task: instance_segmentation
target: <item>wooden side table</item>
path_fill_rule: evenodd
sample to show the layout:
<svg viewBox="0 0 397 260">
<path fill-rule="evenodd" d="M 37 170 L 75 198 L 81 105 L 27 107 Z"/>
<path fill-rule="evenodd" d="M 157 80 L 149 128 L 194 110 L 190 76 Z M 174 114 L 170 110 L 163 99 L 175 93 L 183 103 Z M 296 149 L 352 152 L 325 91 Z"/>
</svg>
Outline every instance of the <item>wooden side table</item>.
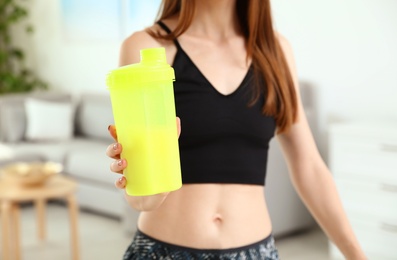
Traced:
<svg viewBox="0 0 397 260">
<path fill-rule="evenodd" d="M 77 183 L 61 175 L 58 175 L 48 180 L 43 186 L 31 187 L 23 187 L 0 180 L 0 203 L 1 225 L 3 245 L 2 246 L 2 260 L 18 260 L 21 258 L 20 253 L 20 244 L 19 203 L 29 201 L 34 202 L 37 216 L 38 238 L 43 241 L 46 237 L 45 220 L 45 209 L 47 200 L 52 199 L 64 199 L 67 203 L 69 212 L 71 239 L 72 260 L 79 260 L 78 219 L 78 207 L 75 196 L 75 192 L 77 188 Z"/>
</svg>

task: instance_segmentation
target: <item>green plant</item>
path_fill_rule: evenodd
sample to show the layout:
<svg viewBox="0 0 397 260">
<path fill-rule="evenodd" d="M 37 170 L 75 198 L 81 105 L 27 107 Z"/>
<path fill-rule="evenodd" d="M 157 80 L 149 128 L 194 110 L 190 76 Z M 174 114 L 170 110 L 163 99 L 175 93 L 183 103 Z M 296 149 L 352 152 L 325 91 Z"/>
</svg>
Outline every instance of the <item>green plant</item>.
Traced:
<svg viewBox="0 0 397 260">
<path fill-rule="evenodd" d="M 26 68 L 25 61 L 25 55 L 22 49 L 15 46 L 12 41 L 11 34 L 11 27 L 27 18 L 28 14 L 27 8 L 22 5 L 20 0 L 0 0 L 0 94 L 19 92 L 26 92 L 38 89 L 47 89 L 48 87 L 46 83 L 36 77 L 32 71 Z M 34 28 L 30 25 L 26 25 L 25 32 L 31 34 Z"/>
</svg>

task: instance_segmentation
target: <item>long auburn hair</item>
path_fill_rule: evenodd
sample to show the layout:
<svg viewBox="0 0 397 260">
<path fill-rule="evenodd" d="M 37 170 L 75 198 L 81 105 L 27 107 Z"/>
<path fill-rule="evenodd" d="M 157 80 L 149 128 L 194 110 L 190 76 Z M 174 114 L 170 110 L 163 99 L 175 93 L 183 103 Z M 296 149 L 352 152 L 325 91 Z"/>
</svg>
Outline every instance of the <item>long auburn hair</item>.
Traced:
<svg viewBox="0 0 397 260">
<path fill-rule="evenodd" d="M 255 89 L 250 105 L 254 104 L 261 97 L 261 93 L 266 93 L 262 110 L 263 114 L 271 116 L 275 118 L 279 133 L 287 131 L 297 119 L 297 98 L 293 80 L 284 54 L 279 42 L 276 37 L 273 27 L 271 12 L 270 0 L 236 0 L 236 11 L 241 29 L 246 41 L 247 57 L 251 57 L 256 79 L 256 83 L 263 82 L 266 84 L 255 84 Z M 158 39 L 171 40 L 175 39 L 187 30 L 191 23 L 195 12 L 195 0 L 163 0 L 159 12 L 157 19 L 162 20 L 178 15 L 178 21 L 176 27 L 171 33 L 166 35 L 149 31 L 149 34 Z"/>
</svg>

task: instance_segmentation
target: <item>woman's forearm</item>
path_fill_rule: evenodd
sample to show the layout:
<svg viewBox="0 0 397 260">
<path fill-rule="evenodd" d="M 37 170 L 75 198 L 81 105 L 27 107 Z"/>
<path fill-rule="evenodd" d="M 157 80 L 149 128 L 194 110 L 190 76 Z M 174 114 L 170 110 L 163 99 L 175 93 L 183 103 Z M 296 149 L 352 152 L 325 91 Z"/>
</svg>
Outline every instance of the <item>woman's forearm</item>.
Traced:
<svg viewBox="0 0 397 260">
<path fill-rule="evenodd" d="M 347 259 L 366 259 L 366 258 L 354 234 L 351 226 L 345 213 L 332 176 L 325 164 L 321 163 L 320 165 L 315 166 L 311 169 L 299 170 L 292 174 L 295 186 L 302 199 L 316 220 L 327 235 L 343 253 Z"/>
</svg>

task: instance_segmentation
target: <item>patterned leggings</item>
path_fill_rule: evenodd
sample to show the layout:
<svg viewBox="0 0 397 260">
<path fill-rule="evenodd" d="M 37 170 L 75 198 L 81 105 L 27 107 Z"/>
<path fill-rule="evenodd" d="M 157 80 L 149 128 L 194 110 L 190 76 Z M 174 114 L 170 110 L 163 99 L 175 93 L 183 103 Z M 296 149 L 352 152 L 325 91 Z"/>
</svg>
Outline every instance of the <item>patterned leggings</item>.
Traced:
<svg viewBox="0 0 397 260">
<path fill-rule="evenodd" d="M 131 244 L 128 248 L 122 260 L 143 260 L 152 259 L 169 260 L 173 259 L 182 260 L 188 260 L 192 259 L 197 260 L 279 260 L 278 252 L 275 246 L 273 235 L 271 235 L 259 242 L 246 246 L 236 248 L 221 250 L 223 249 L 202 249 L 204 250 L 178 246 L 160 241 L 146 235 L 139 231 L 138 230 Z"/>
</svg>

